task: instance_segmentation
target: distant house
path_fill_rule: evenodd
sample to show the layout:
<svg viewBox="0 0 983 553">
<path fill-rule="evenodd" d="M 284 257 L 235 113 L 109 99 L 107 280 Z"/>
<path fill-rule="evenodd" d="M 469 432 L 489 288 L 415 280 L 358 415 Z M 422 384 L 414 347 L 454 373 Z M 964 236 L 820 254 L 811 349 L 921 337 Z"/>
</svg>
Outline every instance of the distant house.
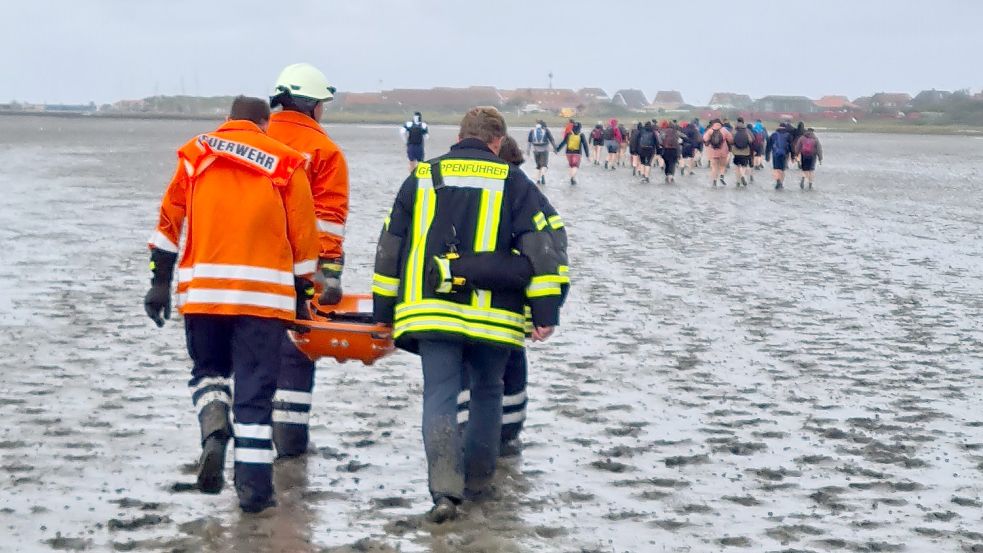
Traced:
<svg viewBox="0 0 983 553">
<path fill-rule="evenodd" d="M 942 109 L 947 101 L 952 97 L 952 93 L 948 91 L 941 91 L 933 89 L 931 90 L 925 90 L 917 94 L 911 101 L 911 109 L 918 111 L 936 111 Z"/>
<path fill-rule="evenodd" d="M 884 113 L 891 112 L 899 112 L 907 110 L 912 100 L 911 96 L 906 93 L 878 93 L 871 97 L 870 107 L 871 111 Z"/>
<path fill-rule="evenodd" d="M 576 109 L 584 104 L 582 97 L 571 89 L 528 88 L 506 91 L 502 91 L 501 95 L 505 103 L 514 106 L 524 106 L 523 109 L 528 109 L 530 105 L 535 105 L 544 111 L 558 112 L 564 109 Z"/>
<path fill-rule="evenodd" d="M 860 110 L 865 111 L 870 111 L 872 98 L 868 96 L 860 97 L 853 100 L 853 104 L 857 106 Z"/>
<path fill-rule="evenodd" d="M 326 105 L 330 108 L 336 108 L 341 110 L 365 108 L 376 108 L 386 105 L 387 103 L 382 93 L 366 93 L 340 92 L 335 95 L 335 100 Z"/>
<path fill-rule="evenodd" d="M 681 93 L 677 91 L 657 91 L 655 98 L 649 107 L 655 110 L 675 110 L 685 105 Z"/>
<path fill-rule="evenodd" d="M 792 96 L 770 95 L 758 99 L 754 104 L 755 109 L 760 112 L 779 113 L 812 113 L 818 111 L 818 109 L 812 100 L 803 96 Z"/>
<path fill-rule="evenodd" d="M 643 92 L 636 89 L 621 89 L 612 98 L 612 104 L 631 110 L 641 110 L 647 107 L 649 103 Z"/>
<path fill-rule="evenodd" d="M 846 96 L 827 95 L 814 102 L 815 106 L 821 111 L 828 112 L 846 112 L 858 110 L 858 106 L 850 101 Z"/>
<path fill-rule="evenodd" d="M 745 94 L 725 93 L 713 93 L 709 103 L 709 107 L 716 110 L 725 109 L 747 109 L 751 107 L 753 102 L 750 96 Z"/>
<path fill-rule="evenodd" d="M 582 103 L 586 104 L 599 103 L 605 103 L 610 102 L 610 98 L 604 90 L 600 88 L 582 88 L 576 92 Z"/>
<path fill-rule="evenodd" d="M 465 88 L 440 87 L 429 89 L 397 89 L 381 92 L 383 98 L 387 104 L 395 104 L 405 111 L 427 110 L 454 111 L 463 111 L 476 106 L 499 106 L 503 104 L 503 97 L 495 87 L 485 86 L 473 86 Z"/>
</svg>

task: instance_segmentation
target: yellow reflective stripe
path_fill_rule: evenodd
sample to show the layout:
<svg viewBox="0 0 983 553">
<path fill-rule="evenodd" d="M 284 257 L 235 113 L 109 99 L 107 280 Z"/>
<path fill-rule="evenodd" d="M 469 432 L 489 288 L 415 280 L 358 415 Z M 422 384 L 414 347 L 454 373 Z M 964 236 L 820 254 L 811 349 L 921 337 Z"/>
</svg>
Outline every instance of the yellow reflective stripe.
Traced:
<svg viewBox="0 0 983 553">
<path fill-rule="evenodd" d="M 373 278 L 374 283 L 389 285 L 394 286 L 398 286 L 400 280 L 399 278 L 386 276 L 378 273 L 374 273 Z"/>
<path fill-rule="evenodd" d="M 493 162 L 481 160 L 463 159 L 458 160 L 454 159 L 445 159 L 440 162 L 441 174 L 442 177 L 480 177 L 498 180 L 504 180 L 508 177 L 509 168 L 507 164 L 499 162 Z M 430 173 L 429 167 L 427 167 L 426 174 L 422 176 L 429 179 Z M 418 172 L 418 177 L 421 176 Z"/>
<path fill-rule="evenodd" d="M 411 303 L 400 303 L 395 308 L 395 318 L 399 319 L 413 316 L 420 313 L 436 313 L 443 312 L 452 313 L 465 318 L 487 321 L 521 328 L 522 322 L 522 315 L 506 310 L 494 308 L 480 308 L 447 301 L 428 298 L 424 300 Z"/>
<path fill-rule="evenodd" d="M 564 283 L 564 277 L 559 275 L 541 275 L 539 276 L 535 276 L 530 280 L 531 284 L 548 283 Z"/>
<path fill-rule="evenodd" d="M 475 252 L 480 252 L 491 251 L 487 249 L 487 238 L 489 219 L 487 215 L 488 209 L 490 192 L 486 190 L 482 190 L 480 198 L 478 216 L 473 248 Z"/>
<path fill-rule="evenodd" d="M 335 262 L 325 262 L 320 265 L 320 269 L 330 271 L 341 272 L 343 269 L 343 265 L 339 263 Z"/>
<path fill-rule="evenodd" d="M 497 241 L 499 230 L 503 199 L 503 192 L 500 191 L 492 193 L 488 208 L 488 213 L 491 220 L 487 223 L 489 235 L 487 251 L 494 251 L 497 247 Z"/>
<path fill-rule="evenodd" d="M 389 231 L 391 220 L 391 216 L 387 215 L 384 220 L 384 230 Z"/>
<path fill-rule="evenodd" d="M 537 212 L 533 217 L 533 221 L 535 225 L 537 230 L 543 230 L 547 225 L 547 221 L 545 215 L 541 212 Z"/>
<path fill-rule="evenodd" d="M 398 293 L 399 279 L 397 278 L 390 277 L 376 273 L 373 277 L 372 293 L 388 297 L 396 297 Z"/>
<path fill-rule="evenodd" d="M 486 309 L 491 307 L 492 292 L 486 290 L 478 289 L 473 292 L 472 299 L 472 303 L 475 307 L 484 308 Z"/>
<path fill-rule="evenodd" d="M 530 298 L 551 296 L 556 295 L 561 295 L 562 292 L 560 284 L 555 282 L 549 281 L 551 282 L 534 282 L 529 285 L 526 290 L 526 296 Z"/>
<path fill-rule="evenodd" d="M 561 289 L 557 284 L 548 288 L 538 289 L 533 289 L 531 286 L 526 292 L 526 296 L 529 298 L 534 298 L 554 296 L 558 296 L 562 295 Z"/>
<path fill-rule="evenodd" d="M 528 304 L 524 306 L 524 313 L 525 319 L 524 326 L 524 330 L 526 334 L 531 334 L 535 327 L 532 320 L 532 312 L 531 308 Z"/>
<path fill-rule="evenodd" d="M 569 266 L 563 265 L 559 265 L 558 268 L 558 274 L 561 275 L 567 275 L 569 272 Z"/>
<path fill-rule="evenodd" d="M 523 346 L 524 333 L 520 331 L 513 331 L 496 327 L 467 323 L 454 319 L 442 317 L 428 317 L 406 322 L 396 322 L 394 329 L 394 338 L 398 338 L 404 334 L 412 332 L 423 332 L 432 331 L 445 332 L 517 346 Z"/>
<path fill-rule="evenodd" d="M 399 291 L 385 288 L 374 284 L 371 288 L 372 293 L 378 295 L 388 297 L 397 297 Z"/>
<path fill-rule="evenodd" d="M 406 272 L 405 301 L 419 300 L 423 295 L 423 288 L 425 260 L 426 238 L 434 216 L 435 206 L 435 196 L 431 180 L 419 180 L 414 207 L 413 230 L 413 238 L 409 255 Z"/>
<path fill-rule="evenodd" d="M 551 228 L 555 230 L 559 230 L 565 226 L 563 221 L 559 215 L 555 215 L 548 218 L 548 222 Z"/>
</svg>

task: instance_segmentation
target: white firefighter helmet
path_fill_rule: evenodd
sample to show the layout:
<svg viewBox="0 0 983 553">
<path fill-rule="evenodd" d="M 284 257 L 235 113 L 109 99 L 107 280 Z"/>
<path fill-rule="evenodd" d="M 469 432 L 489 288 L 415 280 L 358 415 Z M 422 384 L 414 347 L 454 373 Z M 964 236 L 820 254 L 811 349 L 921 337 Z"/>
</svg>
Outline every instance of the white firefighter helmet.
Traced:
<svg viewBox="0 0 983 553">
<path fill-rule="evenodd" d="M 276 81 L 274 96 L 286 92 L 293 96 L 308 98 L 314 100 L 328 101 L 333 99 L 335 88 L 329 84 L 324 74 L 312 65 L 307 63 L 297 63 L 288 66 L 283 69 Z"/>
</svg>

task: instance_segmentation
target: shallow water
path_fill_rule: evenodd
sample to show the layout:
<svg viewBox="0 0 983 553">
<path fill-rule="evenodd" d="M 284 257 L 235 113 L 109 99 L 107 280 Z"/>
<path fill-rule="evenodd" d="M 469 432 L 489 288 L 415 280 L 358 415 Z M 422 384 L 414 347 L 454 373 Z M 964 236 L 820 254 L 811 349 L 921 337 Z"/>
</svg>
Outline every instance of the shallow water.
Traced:
<svg viewBox="0 0 983 553">
<path fill-rule="evenodd" d="M 418 517 L 428 506 L 420 424 L 421 380 L 417 359 L 401 353 L 372 366 L 320 362 L 312 431 L 316 453 L 275 467 L 280 507 L 263 517 L 240 515 L 230 486 L 219 497 L 176 491 L 174 485 L 191 482 L 199 439 L 186 383 L 189 367 L 180 320 L 158 331 L 141 311 L 148 279 L 145 244 L 179 144 L 211 123 L 0 117 L 0 240 L 0 480 L 0 550 L 265 551 L 783 551 L 983 551 L 983 213 L 983 141 L 960 137 L 832 135 L 822 137 L 827 158 L 813 192 L 799 192 L 795 171 L 785 192 L 771 191 L 765 171 L 748 190 L 710 189 L 704 169 L 672 186 L 639 184 L 624 171 L 585 167 L 575 188 L 564 183 L 561 159 L 555 156 L 546 191 L 569 225 L 574 284 L 560 333 L 547 344 L 531 346 L 530 412 L 522 457 L 501 462 L 496 499 L 470 507 L 463 520 L 435 528 Z M 406 169 L 396 128 L 343 126 L 328 129 L 348 153 L 353 179 L 345 283 L 349 290 L 368 290 L 375 237 Z M 452 129 L 435 127 L 431 155 L 450 144 Z"/>
</svg>

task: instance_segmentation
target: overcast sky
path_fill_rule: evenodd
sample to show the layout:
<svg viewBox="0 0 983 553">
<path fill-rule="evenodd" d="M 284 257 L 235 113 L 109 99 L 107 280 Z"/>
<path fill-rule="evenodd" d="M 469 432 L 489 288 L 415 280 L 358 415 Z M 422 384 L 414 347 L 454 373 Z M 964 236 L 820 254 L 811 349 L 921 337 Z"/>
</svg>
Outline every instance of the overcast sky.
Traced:
<svg viewBox="0 0 983 553">
<path fill-rule="evenodd" d="M 282 65 L 304 60 L 319 66 L 341 91 L 371 91 L 383 88 L 482 85 L 510 88 L 547 86 L 547 73 L 554 72 L 554 87 L 600 86 L 612 94 L 619 88 L 641 88 L 649 98 L 659 89 L 679 89 L 689 103 L 704 104 L 715 90 L 747 93 L 755 97 L 772 94 L 861 96 L 880 91 L 915 93 L 926 88 L 979 90 L 982 85 L 983 2 L 972 0 L 893 1 L 881 0 L 638 1 L 596 0 L 539 1 L 533 0 L 452 1 L 426 0 L 315 0 L 214 2 L 203 0 L 35 0 L 5 2 L 0 20 L 0 103 L 12 100 L 55 103 L 109 102 L 161 94 L 225 95 L 234 94 L 267 95 Z"/>
</svg>

